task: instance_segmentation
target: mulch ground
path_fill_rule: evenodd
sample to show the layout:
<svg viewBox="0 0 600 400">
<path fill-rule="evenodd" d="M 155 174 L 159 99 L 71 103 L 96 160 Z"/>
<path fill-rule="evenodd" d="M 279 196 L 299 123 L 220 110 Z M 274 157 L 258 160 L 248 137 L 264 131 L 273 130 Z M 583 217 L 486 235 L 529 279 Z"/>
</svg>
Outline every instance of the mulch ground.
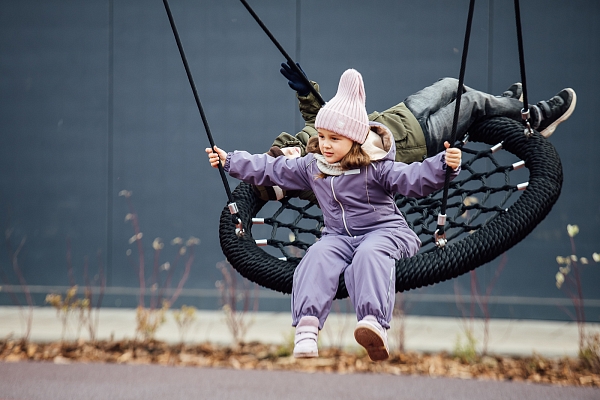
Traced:
<svg viewBox="0 0 600 400">
<path fill-rule="evenodd" d="M 393 353 L 388 361 L 374 363 L 363 353 L 351 353 L 336 349 L 320 349 L 320 358 L 295 360 L 290 354 L 290 349 L 283 346 L 248 343 L 233 347 L 225 347 L 207 343 L 191 345 L 174 345 L 156 341 L 119 341 L 34 343 L 8 339 L 0 341 L 0 362 L 15 362 L 31 360 L 59 363 L 94 362 L 140 364 L 153 364 L 178 366 L 273 370 L 290 370 L 307 372 L 344 373 L 381 373 L 399 375 L 420 375 L 436 377 L 451 377 L 465 379 L 480 379 L 514 381 L 577 386 L 600 387 L 600 373 L 580 359 L 566 358 L 551 359 L 534 355 L 530 357 L 510 357 L 494 355 L 478 356 L 470 362 L 447 353 Z"/>
</svg>

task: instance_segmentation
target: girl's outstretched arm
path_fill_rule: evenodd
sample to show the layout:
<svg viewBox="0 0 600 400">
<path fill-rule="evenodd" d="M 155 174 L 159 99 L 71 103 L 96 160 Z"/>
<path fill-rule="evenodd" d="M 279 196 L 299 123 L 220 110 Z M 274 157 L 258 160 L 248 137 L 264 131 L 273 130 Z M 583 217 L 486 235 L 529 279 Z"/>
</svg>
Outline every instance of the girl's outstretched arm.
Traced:
<svg viewBox="0 0 600 400">
<path fill-rule="evenodd" d="M 458 149 L 448 149 L 420 162 L 414 162 L 410 164 L 405 164 L 401 162 L 382 162 L 381 167 L 373 171 L 376 177 L 390 192 L 397 193 L 405 196 L 421 198 L 430 194 L 439 189 L 443 188 L 445 182 L 446 170 L 451 172 L 450 178 L 453 179 L 459 174 L 461 163 L 460 161 L 462 152 Z"/>
<path fill-rule="evenodd" d="M 450 148 L 450 144 L 446 141 L 444 145 L 446 149 L 445 154 L 445 159 L 446 165 L 450 167 L 455 171 L 461 164 L 462 151 L 458 148 Z"/>
<path fill-rule="evenodd" d="M 226 160 L 227 154 L 227 153 L 215 145 L 214 148 L 214 152 L 211 148 L 206 148 L 205 150 L 208 155 L 209 161 L 212 167 L 214 168 L 218 168 L 219 162 L 220 162 L 223 166 Z"/>
</svg>

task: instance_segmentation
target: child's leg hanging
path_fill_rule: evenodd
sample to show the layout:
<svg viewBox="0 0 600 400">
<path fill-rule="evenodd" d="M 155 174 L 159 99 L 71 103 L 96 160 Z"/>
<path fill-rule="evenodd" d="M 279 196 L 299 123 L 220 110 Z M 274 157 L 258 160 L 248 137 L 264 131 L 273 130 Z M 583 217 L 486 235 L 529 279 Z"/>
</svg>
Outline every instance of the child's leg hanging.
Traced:
<svg viewBox="0 0 600 400">
<path fill-rule="evenodd" d="M 433 84 L 407 97 L 404 101 L 405 104 L 421 124 L 432 114 L 441 108 L 447 105 L 455 99 L 458 88 L 458 80 L 454 78 L 442 78 Z"/>
<path fill-rule="evenodd" d="M 395 261 L 405 254 L 405 248 L 397 230 L 387 229 L 381 229 L 363 236 L 361 242 L 356 249 L 352 263 L 346 270 L 344 275 L 349 294 L 356 310 L 358 322 L 354 334 L 357 342 L 365 348 L 373 362 L 389 358 L 389 348 L 387 342 L 387 329 L 389 329 L 393 311 L 395 296 Z"/>
<path fill-rule="evenodd" d="M 484 118 L 500 116 L 508 117 L 517 121 L 521 121 L 521 113 L 522 103 L 516 99 L 508 97 L 499 97 L 475 90 L 471 90 L 464 93 L 461 99 L 456 131 L 457 133 L 457 139 L 461 139 L 473 123 L 480 119 Z M 450 140 L 452 131 L 453 121 L 456 104 L 456 100 L 429 116 L 425 122 L 427 132 L 426 136 L 428 149 L 428 156 L 432 156 L 438 153 L 444 149 L 443 143 Z"/>
<path fill-rule="evenodd" d="M 405 248 L 402 240 L 399 236 L 399 231 L 395 229 L 379 229 L 363 236 L 355 251 L 352 261 L 344 273 L 345 282 L 352 302 L 355 308 L 358 321 L 369 315 L 373 315 L 384 328 L 388 330 L 391 319 L 395 295 L 395 261 L 404 256 Z"/>
<path fill-rule="evenodd" d="M 331 309 L 332 302 L 339 285 L 339 277 L 344 271 L 352 256 L 353 249 L 347 238 L 335 235 L 325 235 L 311 246 L 294 272 L 292 294 L 292 325 L 296 326 L 303 316 L 313 316 L 319 319 L 319 329 L 321 329 Z"/>
</svg>

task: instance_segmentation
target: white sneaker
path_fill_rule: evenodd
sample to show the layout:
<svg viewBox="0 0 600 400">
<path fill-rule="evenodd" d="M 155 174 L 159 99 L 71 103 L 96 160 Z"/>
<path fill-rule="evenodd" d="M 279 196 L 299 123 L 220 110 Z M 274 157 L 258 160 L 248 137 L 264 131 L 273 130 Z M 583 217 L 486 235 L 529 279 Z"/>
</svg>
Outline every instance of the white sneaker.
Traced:
<svg viewBox="0 0 600 400">
<path fill-rule="evenodd" d="M 369 356 L 372 361 L 381 361 L 389 358 L 389 350 L 387 338 L 387 331 L 382 327 L 374 316 L 368 315 L 358 322 L 354 332 L 354 336 L 357 342 L 366 349 Z"/>
<path fill-rule="evenodd" d="M 295 358 L 311 358 L 318 357 L 318 349 L 317 342 L 319 321 L 317 317 L 311 316 L 306 316 L 301 318 L 296 327 L 295 340 L 295 344 L 293 354 Z"/>
</svg>

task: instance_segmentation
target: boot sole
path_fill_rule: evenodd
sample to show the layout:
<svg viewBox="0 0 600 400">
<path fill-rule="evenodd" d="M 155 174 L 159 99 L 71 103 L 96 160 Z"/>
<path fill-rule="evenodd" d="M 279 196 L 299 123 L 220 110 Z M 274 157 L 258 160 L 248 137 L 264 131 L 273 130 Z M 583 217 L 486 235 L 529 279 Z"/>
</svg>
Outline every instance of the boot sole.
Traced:
<svg viewBox="0 0 600 400">
<path fill-rule="evenodd" d="M 294 353 L 294 358 L 317 358 L 319 357 L 319 353 Z"/>
<path fill-rule="evenodd" d="M 542 131 L 540 133 L 543 137 L 547 138 L 551 136 L 554 132 L 557 126 L 562 122 L 568 119 L 573 112 L 577 101 L 577 97 L 575 92 L 571 89 L 567 89 L 572 93 L 573 97 L 570 105 L 566 112 L 559 118 L 547 127 Z"/>
<path fill-rule="evenodd" d="M 305 353 L 296 353 L 294 352 L 293 354 L 294 358 L 318 358 L 318 352 L 314 353 L 315 352 Z"/>
<path fill-rule="evenodd" d="M 315 345 L 313 349 L 306 349 L 306 345 L 305 347 L 304 345 L 305 349 L 300 350 L 299 351 L 297 343 L 295 346 L 293 353 L 294 358 L 317 358 L 318 356 L 318 348 L 316 343 L 315 341 Z"/>
<path fill-rule="evenodd" d="M 369 326 L 358 326 L 354 332 L 355 339 L 359 344 L 365 348 L 369 356 L 372 361 L 382 361 L 389 358 L 389 351 L 386 347 L 384 340 L 381 335 Z"/>
</svg>

